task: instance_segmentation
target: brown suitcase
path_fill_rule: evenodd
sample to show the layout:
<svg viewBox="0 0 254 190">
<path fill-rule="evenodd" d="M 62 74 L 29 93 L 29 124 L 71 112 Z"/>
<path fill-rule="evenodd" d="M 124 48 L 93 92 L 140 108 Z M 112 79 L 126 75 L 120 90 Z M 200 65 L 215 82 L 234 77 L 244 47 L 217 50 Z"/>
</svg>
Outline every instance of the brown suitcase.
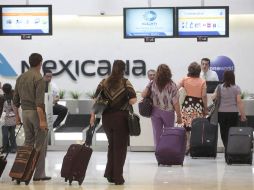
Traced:
<svg viewBox="0 0 254 190">
<path fill-rule="evenodd" d="M 39 152 L 34 149 L 34 147 L 30 146 L 20 146 L 18 150 L 14 163 L 10 172 L 9 175 L 12 179 L 17 181 L 17 184 L 20 184 L 20 182 L 25 182 L 26 185 L 28 185 L 31 179 L 35 169 L 39 156 Z"/>
</svg>

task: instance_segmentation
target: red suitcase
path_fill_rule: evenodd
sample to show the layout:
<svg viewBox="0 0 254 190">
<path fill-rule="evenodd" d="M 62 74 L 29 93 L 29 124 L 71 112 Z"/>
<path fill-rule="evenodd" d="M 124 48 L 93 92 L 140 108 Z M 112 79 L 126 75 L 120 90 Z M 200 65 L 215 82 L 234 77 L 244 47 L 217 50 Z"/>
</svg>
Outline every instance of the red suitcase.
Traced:
<svg viewBox="0 0 254 190">
<path fill-rule="evenodd" d="M 61 170 L 61 177 L 65 178 L 65 182 L 69 181 L 70 186 L 72 182 L 73 181 L 78 181 L 79 185 L 81 185 L 82 184 L 85 177 L 86 172 L 88 164 L 92 154 L 93 150 L 89 147 L 91 145 L 93 134 L 95 129 L 95 125 L 94 127 L 90 127 L 87 133 L 86 143 L 82 145 L 80 144 L 72 144 L 68 149 L 67 153 L 64 157 Z"/>
</svg>

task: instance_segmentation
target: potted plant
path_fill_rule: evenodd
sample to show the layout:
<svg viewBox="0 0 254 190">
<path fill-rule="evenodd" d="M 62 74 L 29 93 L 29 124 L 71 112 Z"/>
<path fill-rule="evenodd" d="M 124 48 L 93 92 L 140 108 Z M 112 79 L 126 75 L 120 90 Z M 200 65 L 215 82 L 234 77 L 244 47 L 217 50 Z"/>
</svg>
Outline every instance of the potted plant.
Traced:
<svg viewBox="0 0 254 190">
<path fill-rule="evenodd" d="M 64 90 L 59 90 L 59 97 L 60 99 L 64 99 L 66 91 Z"/>
<path fill-rule="evenodd" d="M 88 98 L 93 99 L 95 94 L 95 91 L 88 91 L 90 92 L 86 92 L 85 94 Z"/>
<path fill-rule="evenodd" d="M 81 95 L 82 94 L 76 91 L 71 91 L 70 94 L 73 99 L 77 99 L 77 101 L 80 97 Z"/>
</svg>

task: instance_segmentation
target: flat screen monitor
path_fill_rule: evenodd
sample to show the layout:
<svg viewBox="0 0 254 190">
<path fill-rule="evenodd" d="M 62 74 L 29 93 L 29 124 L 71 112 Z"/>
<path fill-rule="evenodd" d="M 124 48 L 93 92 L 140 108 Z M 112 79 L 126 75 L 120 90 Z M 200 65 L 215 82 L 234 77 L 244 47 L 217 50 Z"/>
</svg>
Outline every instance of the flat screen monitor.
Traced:
<svg viewBox="0 0 254 190">
<path fill-rule="evenodd" d="M 218 85 L 223 83 L 224 82 L 216 81 L 206 81 L 207 91 L 207 93 L 214 93 L 214 92 Z"/>
<path fill-rule="evenodd" d="M 229 7 L 227 6 L 213 7 L 206 6 L 208 7 L 177 7 L 176 10 L 176 36 L 179 37 L 196 37 L 200 36 L 213 37 L 228 37 L 229 35 Z"/>
<path fill-rule="evenodd" d="M 1 25 L 1 35 L 19 35 L 23 34 L 40 35 L 52 35 L 52 6 L 50 5 L 1 5 L 1 21 L 0 19 Z"/>
<path fill-rule="evenodd" d="M 124 38 L 143 38 L 147 37 L 162 38 L 166 38 L 173 37 L 174 35 L 174 29 L 175 21 L 174 17 L 175 13 L 175 9 L 172 7 L 145 7 L 139 8 L 141 7 L 137 8 L 124 8 Z"/>
</svg>

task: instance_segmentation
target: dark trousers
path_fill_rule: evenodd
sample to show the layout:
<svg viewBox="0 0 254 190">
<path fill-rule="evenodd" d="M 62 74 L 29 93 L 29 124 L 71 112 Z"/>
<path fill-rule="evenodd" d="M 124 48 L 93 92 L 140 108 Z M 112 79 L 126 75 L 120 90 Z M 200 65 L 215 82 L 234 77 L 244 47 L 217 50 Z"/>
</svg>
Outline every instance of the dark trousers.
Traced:
<svg viewBox="0 0 254 190">
<path fill-rule="evenodd" d="M 107 163 L 105 172 L 104 177 L 110 178 L 114 180 L 114 182 L 120 182 L 124 181 L 123 176 L 123 169 L 126 157 L 129 138 L 128 125 L 128 112 L 126 111 L 120 111 L 116 112 L 103 114 L 102 119 L 102 124 L 107 137 L 109 145 L 108 146 Z"/>
<path fill-rule="evenodd" d="M 53 110 L 53 115 L 57 115 L 57 117 L 53 124 L 53 128 L 54 128 L 60 125 L 61 123 L 64 119 L 68 111 L 68 109 L 64 106 L 56 103 L 55 105 L 54 103 Z"/>
<path fill-rule="evenodd" d="M 15 130 L 16 126 L 2 126 L 2 134 L 3 138 L 2 136 L 3 150 L 5 152 L 9 151 L 13 152 L 16 152 L 17 147 L 15 135 Z"/>
<path fill-rule="evenodd" d="M 237 126 L 239 117 L 238 116 L 238 112 L 219 112 L 218 115 L 218 121 L 220 125 L 220 128 L 221 138 L 223 142 L 223 144 L 226 150 L 228 139 L 229 128 L 232 127 Z"/>
</svg>

